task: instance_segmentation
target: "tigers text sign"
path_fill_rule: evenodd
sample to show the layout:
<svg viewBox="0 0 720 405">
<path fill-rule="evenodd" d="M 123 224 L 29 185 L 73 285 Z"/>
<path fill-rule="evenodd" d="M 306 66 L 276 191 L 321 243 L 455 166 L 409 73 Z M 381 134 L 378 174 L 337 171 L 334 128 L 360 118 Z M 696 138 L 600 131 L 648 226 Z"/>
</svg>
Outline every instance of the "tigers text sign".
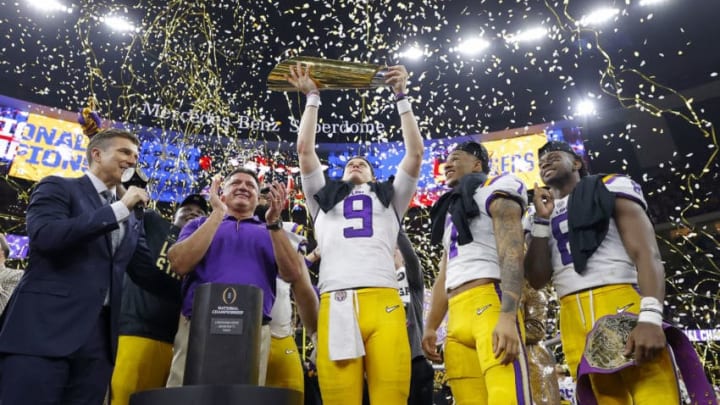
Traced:
<svg viewBox="0 0 720 405">
<path fill-rule="evenodd" d="M 36 181 L 48 175 L 56 175 L 66 177 L 80 177 L 89 166 L 85 156 L 88 138 L 82 134 L 82 130 L 79 124 L 30 113 L 23 129 L 16 154 L 9 173 L 10 176 Z"/>
<path fill-rule="evenodd" d="M 490 176 L 495 176 L 509 173 L 514 175 L 523 180 L 528 188 L 532 189 L 535 182 L 542 184 L 539 174 L 537 151 L 541 147 L 547 142 L 547 137 L 545 133 L 535 134 L 494 141 L 481 142 L 489 151 L 490 161 Z"/>
<path fill-rule="evenodd" d="M 547 142 L 547 135 L 543 132 L 536 134 L 528 135 L 492 141 L 484 141 L 480 142 L 488 149 L 490 164 L 490 171 L 489 176 L 493 177 L 508 173 L 515 175 L 523 181 L 528 188 L 532 189 L 535 182 L 542 184 L 539 174 L 537 154 L 538 149 Z M 444 174 L 444 163 L 436 159 L 433 174 L 436 182 L 441 183 L 445 181 Z"/>
</svg>

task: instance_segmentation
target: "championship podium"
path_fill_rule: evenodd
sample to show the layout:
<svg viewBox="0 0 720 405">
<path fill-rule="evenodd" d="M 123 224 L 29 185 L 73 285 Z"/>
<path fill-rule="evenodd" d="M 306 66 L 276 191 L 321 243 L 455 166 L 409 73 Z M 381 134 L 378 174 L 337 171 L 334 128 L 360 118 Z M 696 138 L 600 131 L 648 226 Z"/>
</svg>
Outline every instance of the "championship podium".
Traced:
<svg viewBox="0 0 720 405">
<path fill-rule="evenodd" d="M 204 405 L 209 404 L 236 405 L 255 404 L 300 405 L 304 402 L 301 393 L 293 390 L 258 386 L 258 373 L 263 306 L 263 292 L 259 288 L 245 285 L 217 284 L 203 284 L 195 290 L 188 345 L 188 352 L 183 386 L 151 390 L 132 394 L 129 405 Z"/>
</svg>

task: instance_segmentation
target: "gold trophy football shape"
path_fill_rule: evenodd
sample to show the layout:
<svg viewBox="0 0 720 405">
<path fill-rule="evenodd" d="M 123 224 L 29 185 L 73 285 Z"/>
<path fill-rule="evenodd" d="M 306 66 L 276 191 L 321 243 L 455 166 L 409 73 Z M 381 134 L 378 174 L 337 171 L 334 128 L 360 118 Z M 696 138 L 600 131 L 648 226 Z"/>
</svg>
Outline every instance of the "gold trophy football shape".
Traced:
<svg viewBox="0 0 720 405">
<path fill-rule="evenodd" d="M 286 76 L 290 76 L 290 67 L 294 67 L 298 63 L 312 68 L 312 77 L 319 90 L 338 89 L 366 89 L 386 86 L 385 76 L 388 71 L 387 66 L 365 63 L 351 62 L 304 56 L 299 56 L 280 62 L 270 73 L 267 80 L 267 89 L 274 91 L 296 91 L 297 89 L 287 81 Z"/>
</svg>

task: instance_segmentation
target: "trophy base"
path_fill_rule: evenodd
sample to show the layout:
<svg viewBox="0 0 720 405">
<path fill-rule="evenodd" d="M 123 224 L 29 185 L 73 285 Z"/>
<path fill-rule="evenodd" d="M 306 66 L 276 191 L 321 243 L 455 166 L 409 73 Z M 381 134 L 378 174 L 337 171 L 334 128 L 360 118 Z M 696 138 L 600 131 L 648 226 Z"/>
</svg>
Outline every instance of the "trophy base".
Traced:
<svg viewBox="0 0 720 405">
<path fill-rule="evenodd" d="M 303 395 L 297 391 L 287 389 L 264 387 L 249 385 L 191 385 L 182 387 L 166 388 L 140 392 L 133 394 L 130 399 L 129 405 L 164 405 L 168 404 L 181 405 L 220 404 L 234 405 L 253 404 L 294 405 L 302 405 L 304 401 Z"/>
</svg>

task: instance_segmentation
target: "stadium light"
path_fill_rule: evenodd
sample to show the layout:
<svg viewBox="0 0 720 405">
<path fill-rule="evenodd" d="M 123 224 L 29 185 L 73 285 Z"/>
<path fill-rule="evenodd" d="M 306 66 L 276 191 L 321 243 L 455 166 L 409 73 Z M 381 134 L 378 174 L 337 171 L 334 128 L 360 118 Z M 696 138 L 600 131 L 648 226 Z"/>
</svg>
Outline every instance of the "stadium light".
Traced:
<svg viewBox="0 0 720 405">
<path fill-rule="evenodd" d="M 640 0 L 639 3 L 640 6 L 649 6 L 665 2 L 667 0 Z"/>
<path fill-rule="evenodd" d="M 124 32 L 134 32 L 138 31 L 138 28 L 124 17 L 118 16 L 109 15 L 102 18 L 101 17 L 101 21 L 110 28 L 115 31 Z"/>
<path fill-rule="evenodd" d="M 55 0 L 28 0 L 27 2 L 32 6 L 36 8 L 47 12 L 58 11 L 63 11 L 68 13 L 72 13 L 72 7 L 65 6 L 64 4 L 59 1 Z"/>
<path fill-rule="evenodd" d="M 480 37 L 475 38 L 467 39 L 462 41 L 455 49 L 458 52 L 469 56 L 479 54 L 490 46 L 490 42 Z"/>
<path fill-rule="evenodd" d="M 590 100 L 584 100 L 579 102 L 576 106 L 576 114 L 580 116 L 588 116 L 595 115 L 596 111 L 594 102 Z"/>
<path fill-rule="evenodd" d="M 412 60 L 419 60 L 424 54 L 423 50 L 417 46 L 411 46 L 399 54 L 400 57 Z"/>
</svg>

